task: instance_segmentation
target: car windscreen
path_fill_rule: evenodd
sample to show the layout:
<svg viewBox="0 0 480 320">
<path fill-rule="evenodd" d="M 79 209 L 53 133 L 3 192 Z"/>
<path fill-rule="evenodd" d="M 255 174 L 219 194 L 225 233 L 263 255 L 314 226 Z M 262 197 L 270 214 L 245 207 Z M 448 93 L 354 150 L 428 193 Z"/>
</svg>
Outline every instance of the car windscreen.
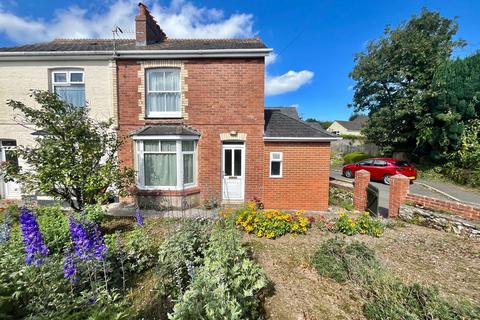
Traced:
<svg viewBox="0 0 480 320">
<path fill-rule="evenodd" d="M 406 161 L 398 161 L 394 163 L 396 164 L 394 165 L 401 167 L 407 167 L 411 165 Z"/>
</svg>

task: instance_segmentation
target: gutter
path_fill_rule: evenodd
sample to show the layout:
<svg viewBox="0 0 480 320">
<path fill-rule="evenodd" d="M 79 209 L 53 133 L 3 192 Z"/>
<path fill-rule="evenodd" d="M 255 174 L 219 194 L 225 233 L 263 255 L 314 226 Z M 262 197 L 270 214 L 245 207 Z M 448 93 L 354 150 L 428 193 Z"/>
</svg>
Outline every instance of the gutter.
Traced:
<svg viewBox="0 0 480 320">
<path fill-rule="evenodd" d="M 268 141 L 287 142 L 329 142 L 333 141 L 342 140 L 342 138 L 340 137 L 263 137 L 264 141 Z"/>
<path fill-rule="evenodd" d="M 0 52 L 0 61 L 19 60 L 70 60 L 74 59 L 83 60 L 99 60 L 124 59 L 160 59 L 167 58 L 171 59 L 190 58 L 214 58 L 233 57 L 237 58 L 244 57 L 265 57 L 273 50 L 269 48 L 264 48 L 260 49 L 219 49 L 197 50 L 126 50 L 90 51 L 60 51 L 14 52 Z"/>
</svg>

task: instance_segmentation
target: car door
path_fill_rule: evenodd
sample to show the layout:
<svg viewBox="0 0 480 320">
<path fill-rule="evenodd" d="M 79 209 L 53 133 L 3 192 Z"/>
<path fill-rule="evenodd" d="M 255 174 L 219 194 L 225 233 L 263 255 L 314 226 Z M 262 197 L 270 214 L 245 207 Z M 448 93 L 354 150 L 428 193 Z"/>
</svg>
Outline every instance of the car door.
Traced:
<svg viewBox="0 0 480 320">
<path fill-rule="evenodd" d="M 376 159 L 378 160 L 374 160 L 372 169 L 371 174 L 371 179 L 374 180 L 382 180 L 384 176 L 387 172 L 386 171 L 388 164 L 387 162 L 388 161 Z"/>
<path fill-rule="evenodd" d="M 364 170 L 369 171 L 371 174 L 371 171 L 373 167 L 373 160 L 370 160 L 366 159 L 368 160 L 363 160 L 357 163 L 357 164 L 355 167 L 355 171 Z"/>
</svg>

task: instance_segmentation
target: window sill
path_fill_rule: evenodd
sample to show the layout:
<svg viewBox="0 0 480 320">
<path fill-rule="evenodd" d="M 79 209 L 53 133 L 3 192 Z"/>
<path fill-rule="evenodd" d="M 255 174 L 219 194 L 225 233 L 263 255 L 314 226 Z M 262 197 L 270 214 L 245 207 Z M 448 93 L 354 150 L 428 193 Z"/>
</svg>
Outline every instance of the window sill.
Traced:
<svg viewBox="0 0 480 320">
<path fill-rule="evenodd" d="M 284 177 L 282 176 L 269 176 L 269 178 L 276 179 L 280 179 Z"/>
<path fill-rule="evenodd" d="M 175 112 L 169 112 L 171 113 L 165 112 L 167 113 L 147 113 L 145 117 L 147 119 L 179 119 L 183 118 L 181 113 Z"/>
</svg>

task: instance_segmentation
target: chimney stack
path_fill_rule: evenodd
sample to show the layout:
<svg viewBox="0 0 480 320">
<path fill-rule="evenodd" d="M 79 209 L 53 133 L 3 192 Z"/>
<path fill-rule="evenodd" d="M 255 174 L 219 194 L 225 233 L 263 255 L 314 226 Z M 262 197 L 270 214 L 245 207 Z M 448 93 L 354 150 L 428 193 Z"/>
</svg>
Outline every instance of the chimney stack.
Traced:
<svg viewBox="0 0 480 320">
<path fill-rule="evenodd" d="M 136 46 L 145 46 L 151 44 L 159 43 L 163 41 L 167 38 L 166 35 L 151 15 L 147 8 L 143 3 L 139 3 L 139 15 L 135 17 L 136 39 Z"/>
</svg>

